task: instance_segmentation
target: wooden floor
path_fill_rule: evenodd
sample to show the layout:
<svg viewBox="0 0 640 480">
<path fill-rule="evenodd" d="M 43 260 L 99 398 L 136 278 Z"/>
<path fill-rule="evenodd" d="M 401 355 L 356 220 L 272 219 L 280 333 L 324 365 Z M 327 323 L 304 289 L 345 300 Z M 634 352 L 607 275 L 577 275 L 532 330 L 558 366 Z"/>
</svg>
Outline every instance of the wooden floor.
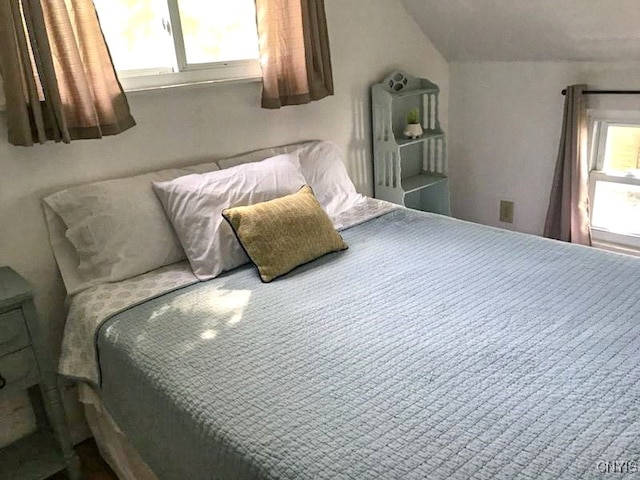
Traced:
<svg viewBox="0 0 640 480">
<path fill-rule="evenodd" d="M 100 456 L 100 455 L 93 438 L 83 442 L 75 447 L 81 462 L 82 468 L 83 480 L 118 480 L 118 478 Z M 47 480 L 67 480 L 67 476 L 62 472 L 48 478 Z"/>
</svg>

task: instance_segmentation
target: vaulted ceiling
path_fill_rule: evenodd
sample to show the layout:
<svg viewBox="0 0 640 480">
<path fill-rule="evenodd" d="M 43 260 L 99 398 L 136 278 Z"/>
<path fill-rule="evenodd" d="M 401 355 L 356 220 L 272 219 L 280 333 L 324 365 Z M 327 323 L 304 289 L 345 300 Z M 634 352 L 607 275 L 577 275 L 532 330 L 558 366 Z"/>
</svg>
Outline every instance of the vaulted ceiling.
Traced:
<svg viewBox="0 0 640 480">
<path fill-rule="evenodd" d="M 448 61 L 624 61 L 640 62 L 640 0 L 402 0 L 419 25 Z"/>
</svg>

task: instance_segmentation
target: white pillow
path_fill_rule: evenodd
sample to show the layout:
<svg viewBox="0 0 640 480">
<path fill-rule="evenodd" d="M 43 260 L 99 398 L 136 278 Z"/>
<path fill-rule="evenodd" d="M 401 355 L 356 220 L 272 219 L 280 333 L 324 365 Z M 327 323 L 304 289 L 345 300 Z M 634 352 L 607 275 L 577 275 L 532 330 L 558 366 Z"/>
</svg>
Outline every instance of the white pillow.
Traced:
<svg viewBox="0 0 640 480">
<path fill-rule="evenodd" d="M 314 141 L 306 141 L 287 145 L 261 149 L 248 152 L 217 160 L 216 162 L 220 169 L 225 169 L 248 163 L 261 161 L 273 157 L 284 154 L 299 152 L 301 148 L 316 142 Z M 201 170 L 196 173 L 203 173 Z M 302 162 L 302 158 L 298 159 Z"/>
<path fill-rule="evenodd" d="M 195 275 L 202 280 L 213 278 L 223 272 L 237 267 L 249 261 L 236 238 L 231 228 L 223 218 L 221 213 L 223 209 L 236 206 L 249 205 L 269 200 L 296 192 L 305 184 L 305 179 L 301 172 L 297 154 L 284 154 L 258 162 L 244 164 L 214 172 L 188 175 L 166 182 L 154 182 L 153 187 L 177 233 Z"/>
<path fill-rule="evenodd" d="M 67 228 L 64 222 L 47 204 L 43 202 L 43 207 L 49 235 L 50 244 L 65 286 L 68 294 L 72 295 L 98 282 L 83 279 L 79 274 L 78 269 L 80 261 L 73 245 L 65 236 Z"/>
<path fill-rule="evenodd" d="M 361 202 L 364 197 L 357 193 L 356 189 L 347 172 L 343 159 L 342 152 L 338 146 L 328 141 L 317 141 L 303 147 L 299 150 L 300 161 L 302 172 L 318 200 L 330 217 L 334 217 Z"/>
<path fill-rule="evenodd" d="M 279 147 L 280 153 L 298 152 L 301 169 L 307 183 L 312 189 L 316 197 L 329 216 L 333 217 L 354 206 L 364 198 L 356 191 L 355 187 L 348 174 L 342 158 L 342 153 L 339 147 L 330 141 L 311 141 L 300 144 L 295 144 Z M 217 161 L 221 170 L 249 162 L 254 162 L 268 157 L 268 153 L 276 149 L 265 149 Z"/>
<path fill-rule="evenodd" d="M 98 182 L 71 188 L 45 197 L 44 202 L 52 211 L 45 209 L 52 245 L 69 294 L 75 293 L 92 285 L 126 279 L 181 260 L 185 258 L 184 252 L 152 189 L 151 182 L 173 179 L 188 172 L 180 169 L 170 169 L 137 176 Z M 56 217 L 60 218 L 64 224 L 66 241 L 60 238 L 61 225 Z"/>
<path fill-rule="evenodd" d="M 103 216 L 106 218 L 131 217 L 143 218 L 143 221 L 151 221 L 145 214 L 157 200 L 150 188 L 148 175 L 160 175 L 162 179 L 167 180 L 193 172 L 202 173 L 218 169 L 218 165 L 227 168 L 249 162 L 256 162 L 283 153 L 299 152 L 302 173 L 327 212 L 332 217 L 353 206 L 361 200 L 348 176 L 342 160 L 339 148 L 329 141 L 311 141 L 255 151 L 218 161 L 130 177 L 125 179 L 97 182 L 87 187 L 101 191 L 100 202 L 85 196 L 84 201 L 94 209 L 94 221 Z M 61 272 L 68 294 L 74 294 L 92 285 L 112 281 L 112 277 L 91 269 L 80 272 L 79 267 L 81 261 L 72 242 L 65 235 L 68 229 L 60 215 L 45 202 L 45 216 L 48 226 L 50 240 L 55 258 Z M 138 238 L 138 245 L 144 246 L 152 241 L 142 228 L 137 228 L 138 222 L 123 225 L 124 230 L 113 232 L 117 235 L 129 235 L 131 239 Z M 144 191 L 144 199 L 140 198 L 133 204 L 126 202 L 109 202 L 109 197 L 127 197 L 130 193 L 125 188 Z M 158 261 L 149 261 L 148 266 L 159 267 L 166 260 L 161 254 Z M 149 256 L 148 260 L 155 255 L 154 251 L 145 249 L 141 256 Z M 129 272 L 123 273 L 132 276 L 142 273 L 133 267 Z M 155 216 L 160 222 L 169 225 L 168 219 Z M 67 194 L 76 194 L 75 189 L 84 187 L 75 187 L 67 190 Z M 78 194 L 85 195 L 87 190 L 80 190 Z"/>
</svg>

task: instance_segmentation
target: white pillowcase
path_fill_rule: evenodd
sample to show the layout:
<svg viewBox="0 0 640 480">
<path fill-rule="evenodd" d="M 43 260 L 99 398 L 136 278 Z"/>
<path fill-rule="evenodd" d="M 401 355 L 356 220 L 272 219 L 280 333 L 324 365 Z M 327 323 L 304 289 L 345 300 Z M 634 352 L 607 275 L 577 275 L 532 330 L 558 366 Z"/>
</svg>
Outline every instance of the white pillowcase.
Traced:
<svg viewBox="0 0 640 480">
<path fill-rule="evenodd" d="M 330 217 L 334 217 L 361 202 L 365 198 L 357 193 L 356 189 L 346 170 L 341 149 L 333 143 L 328 141 L 318 141 L 310 144 L 300 149 L 299 153 L 302 172 L 318 200 Z"/>
<path fill-rule="evenodd" d="M 328 215 L 334 217 L 359 203 L 363 199 L 362 195 L 358 194 L 348 174 L 342 158 L 342 153 L 339 147 L 330 141 L 312 141 L 301 144 L 295 144 L 279 148 L 298 153 L 302 172 L 308 185 L 312 188 L 314 194 Z M 249 162 L 253 162 L 266 158 L 268 150 L 262 150 L 217 161 L 220 168 L 225 169 Z"/>
<path fill-rule="evenodd" d="M 191 173 L 201 173 L 239 165 L 262 160 L 284 153 L 298 153 L 303 175 L 327 213 L 333 217 L 358 203 L 362 198 L 356 191 L 345 169 L 340 149 L 333 143 L 325 141 L 311 141 L 259 150 L 215 162 L 161 171 L 114 180 L 103 181 L 68 189 L 49 196 L 44 201 L 51 246 L 63 278 L 68 294 L 74 294 L 90 286 L 131 277 L 184 258 L 184 253 L 151 187 L 151 181 L 168 180 Z M 91 231 L 91 245 L 86 245 L 82 236 L 77 234 L 82 225 Z"/>
<path fill-rule="evenodd" d="M 70 188 L 46 197 L 43 202 L 52 210 L 46 210 L 52 244 L 69 294 L 75 293 L 89 286 L 126 279 L 184 259 L 184 251 L 152 189 L 151 182 L 168 180 L 188 173 L 181 169 L 169 169 L 131 177 L 98 182 Z M 66 228 L 64 235 L 72 245 L 72 250 L 59 234 L 60 226 L 56 216 L 62 219 Z M 70 258 L 73 249 L 78 258 Z"/>
<path fill-rule="evenodd" d="M 230 227 L 221 215 L 223 209 L 236 206 L 249 205 L 269 200 L 296 192 L 306 183 L 305 178 L 302 174 L 297 154 L 284 154 L 258 162 L 244 164 L 214 172 L 184 176 L 168 182 L 153 182 L 153 188 L 161 202 L 180 240 L 195 275 L 202 280 L 213 278 L 223 272 L 237 267 L 249 261 Z"/>
</svg>

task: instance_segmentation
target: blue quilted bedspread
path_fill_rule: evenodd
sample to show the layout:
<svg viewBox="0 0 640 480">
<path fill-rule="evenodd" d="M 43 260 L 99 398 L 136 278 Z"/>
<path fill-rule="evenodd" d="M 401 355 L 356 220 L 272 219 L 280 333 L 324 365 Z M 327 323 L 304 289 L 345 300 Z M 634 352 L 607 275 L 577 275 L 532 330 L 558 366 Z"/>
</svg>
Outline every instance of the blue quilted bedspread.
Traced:
<svg viewBox="0 0 640 480">
<path fill-rule="evenodd" d="M 326 256 L 270 284 L 262 284 L 253 268 L 244 267 L 219 278 L 166 294 L 113 317 L 102 326 L 97 339 L 102 379 L 102 397 L 106 407 L 160 479 L 538 479 L 606 478 L 602 473 L 640 461 L 640 260 L 401 209 L 342 232 L 350 250 Z"/>
</svg>

